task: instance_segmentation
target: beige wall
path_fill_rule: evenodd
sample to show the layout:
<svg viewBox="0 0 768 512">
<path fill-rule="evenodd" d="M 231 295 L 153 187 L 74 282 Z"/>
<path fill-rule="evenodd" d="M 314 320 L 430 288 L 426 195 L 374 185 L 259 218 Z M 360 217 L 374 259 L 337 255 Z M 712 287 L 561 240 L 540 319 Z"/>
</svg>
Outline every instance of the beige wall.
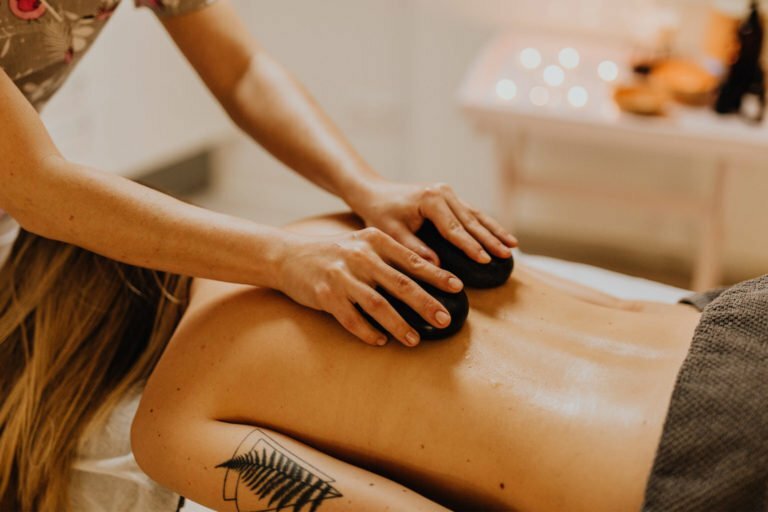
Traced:
<svg viewBox="0 0 768 512">
<path fill-rule="evenodd" d="M 289 65 L 310 87 L 368 159 L 389 177 L 419 181 L 448 181 L 475 204 L 492 205 L 494 185 L 494 162 L 489 142 L 473 132 L 456 107 L 456 90 L 473 56 L 498 29 L 541 26 L 562 34 L 591 34 L 607 41 L 626 40 L 633 13 L 651 2 L 636 1 L 428 0 L 325 0 L 321 3 L 302 0 L 264 0 L 246 5 L 243 11 L 253 30 L 271 51 Z M 694 223 L 637 212 L 623 212 L 565 201 L 544 201 L 529 197 L 520 204 L 522 227 L 567 240 L 575 238 L 619 248 L 636 249 L 650 256 L 688 263 L 694 250 Z M 530 168 L 567 180 L 596 180 L 703 193 L 707 190 L 712 163 L 694 157 L 685 159 L 573 145 L 563 141 L 535 141 L 529 159 Z M 265 220 L 282 221 L 297 215 L 339 207 L 340 203 L 306 186 L 241 139 L 227 146 L 220 183 L 224 189 L 244 195 L 254 214 Z M 733 279 L 768 272 L 768 239 L 760 235 L 768 230 L 768 169 L 753 165 L 739 169 L 728 197 L 728 236 L 724 247 L 728 276 Z M 704 13 L 701 2 L 670 2 L 666 5 L 679 5 L 682 18 L 689 20 L 680 37 L 682 48 L 696 48 Z"/>
<path fill-rule="evenodd" d="M 175 47 L 149 9 L 136 9 L 131 1 L 124 1 L 94 45 L 62 89 L 44 109 L 43 118 L 57 145 L 67 158 L 106 171 L 128 176 L 137 176 L 149 169 L 167 164 L 231 135 L 233 131 L 228 121 Z"/>
<path fill-rule="evenodd" d="M 591 35 L 607 42 L 630 39 L 639 13 L 655 2 L 645 0 L 235 0 L 252 31 L 306 83 L 366 157 L 384 174 L 395 179 L 450 182 L 475 204 L 491 207 L 494 187 L 494 159 L 489 142 L 473 132 L 457 108 L 456 92 L 469 63 L 485 42 L 500 29 L 537 27 L 564 35 Z M 228 141 L 217 154 L 219 207 L 275 223 L 343 206 L 336 200 L 302 182 L 241 137 L 227 135 L 229 125 L 148 12 L 137 12 L 126 1 L 94 50 L 44 116 L 67 157 L 107 170 L 132 175 L 228 136 Z M 693 247 L 689 226 L 676 219 L 633 213 L 628 214 L 561 201 L 547 202 L 529 198 L 520 202 L 522 227 L 566 240 L 576 237 L 598 244 L 651 251 L 655 256 L 688 260 Z M 696 159 L 684 160 L 570 145 L 563 141 L 534 141 L 530 167 L 565 179 L 610 180 L 679 189 L 702 190 L 712 163 Z M 741 170 L 728 197 L 728 237 L 724 247 L 729 273 L 736 278 L 768 271 L 768 240 L 760 235 L 768 229 L 768 170 L 755 165 Z M 656 5 L 679 5 L 687 26 L 680 38 L 683 48 L 695 48 L 705 9 L 705 0 L 656 0 Z"/>
</svg>

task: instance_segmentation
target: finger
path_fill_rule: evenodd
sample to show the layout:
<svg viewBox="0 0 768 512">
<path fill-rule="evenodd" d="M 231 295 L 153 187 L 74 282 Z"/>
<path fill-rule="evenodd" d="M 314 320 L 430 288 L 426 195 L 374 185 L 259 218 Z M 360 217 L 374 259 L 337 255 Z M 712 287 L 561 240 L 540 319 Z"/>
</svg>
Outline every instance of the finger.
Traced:
<svg viewBox="0 0 768 512">
<path fill-rule="evenodd" d="M 405 345 L 411 347 L 418 345 L 420 337 L 416 331 L 407 323 L 387 300 L 379 293 L 374 289 L 367 285 L 358 282 L 354 285 L 350 299 L 361 307 L 366 313 L 383 327 L 388 332 L 399 341 Z"/>
<path fill-rule="evenodd" d="M 511 257 L 511 250 L 484 225 L 479 220 L 475 213 L 456 198 L 449 197 L 447 201 L 449 205 L 468 232 L 488 250 L 499 258 L 507 258 Z"/>
<path fill-rule="evenodd" d="M 481 223 L 499 239 L 503 241 L 507 246 L 513 248 L 518 246 L 518 241 L 516 237 L 511 234 L 505 229 L 502 227 L 500 223 L 490 216 L 480 211 L 476 211 L 476 216 Z"/>
<path fill-rule="evenodd" d="M 517 239 L 499 224 L 493 217 L 473 208 L 470 204 L 465 201 L 459 200 L 464 207 L 473 212 L 479 221 L 492 233 L 500 240 L 507 244 L 507 247 L 517 247 L 518 243 Z"/>
<path fill-rule="evenodd" d="M 480 263 L 489 263 L 491 259 L 490 255 L 486 252 L 477 240 L 465 230 L 462 224 L 448 205 L 445 199 L 437 199 L 427 203 L 423 209 L 424 216 L 433 222 L 442 236 L 463 251 L 470 258 Z"/>
<path fill-rule="evenodd" d="M 414 252 L 394 239 L 382 240 L 381 246 L 377 247 L 385 262 L 389 264 L 378 268 L 379 272 L 376 277 L 381 285 L 381 278 L 398 279 L 404 274 L 428 283 L 446 292 L 457 293 L 463 289 L 463 283 L 454 274 L 426 261 Z M 393 294 L 397 291 L 388 288 Z M 423 289 L 416 285 L 419 290 Z M 401 271 L 399 273 L 395 268 Z"/>
<path fill-rule="evenodd" d="M 333 311 L 329 311 L 345 329 L 364 342 L 369 345 L 376 346 L 382 346 L 387 344 L 387 336 L 375 329 L 354 307 L 348 299 L 339 300 L 339 305 Z"/>
<path fill-rule="evenodd" d="M 377 276 L 378 284 L 417 313 L 426 321 L 438 328 L 444 328 L 450 325 L 451 317 L 447 309 L 436 299 L 413 280 L 390 266 L 381 269 Z"/>
<path fill-rule="evenodd" d="M 440 266 L 440 261 L 438 255 L 414 234 L 406 228 L 402 228 L 393 230 L 392 237 L 403 246 L 421 257 L 436 266 Z"/>
</svg>

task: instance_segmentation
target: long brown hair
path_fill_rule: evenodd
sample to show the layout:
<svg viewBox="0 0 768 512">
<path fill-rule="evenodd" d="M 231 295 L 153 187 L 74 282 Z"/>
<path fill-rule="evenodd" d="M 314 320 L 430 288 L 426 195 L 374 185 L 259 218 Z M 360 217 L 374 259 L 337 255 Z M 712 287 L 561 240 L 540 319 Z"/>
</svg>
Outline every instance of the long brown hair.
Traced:
<svg viewBox="0 0 768 512">
<path fill-rule="evenodd" d="M 71 245 L 46 239 L 22 230 L 9 259 L 0 271 L 0 510 L 28 511 L 69 509 L 67 490 L 73 461 L 83 434 L 106 417 L 110 409 L 134 386 L 148 378 L 180 319 L 187 304 L 190 278 L 140 268 L 120 263 Z"/>
</svg>

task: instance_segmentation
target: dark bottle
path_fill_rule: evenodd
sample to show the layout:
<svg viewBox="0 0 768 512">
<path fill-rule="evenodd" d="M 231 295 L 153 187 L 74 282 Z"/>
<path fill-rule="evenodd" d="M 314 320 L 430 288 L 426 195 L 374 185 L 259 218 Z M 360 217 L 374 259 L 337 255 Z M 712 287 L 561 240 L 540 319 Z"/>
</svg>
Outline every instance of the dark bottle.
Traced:
<svg viewBox="0 0 768 512">
<path fill-rule="evenodd" d="M 730 66 L 728 76 L 721 86 L 714 110 L 721 114 L 740 113 L 749 119 L 757 122 L 762 121 L 765 109 L 765 76 L 761 61 L 764 33 L 764 28 L 757 0 L 752 0 L 749 17 L 739 26 L 738 37 L 740 46 L 738 54 L 734 62 Z M 750 112 L 745 112 L 745 101 L 748 97 L 757 101 L 757 108 Z"/>
</svg>

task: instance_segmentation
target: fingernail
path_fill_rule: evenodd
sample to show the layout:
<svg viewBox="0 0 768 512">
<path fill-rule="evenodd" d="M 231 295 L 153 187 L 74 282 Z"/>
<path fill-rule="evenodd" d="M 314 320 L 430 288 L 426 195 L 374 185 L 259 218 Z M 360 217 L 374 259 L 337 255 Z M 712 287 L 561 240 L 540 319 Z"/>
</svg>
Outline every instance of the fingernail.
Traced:
<svg viewBox="0 0 768 512">
<path fill-rule="evenodd" d="M 492 258 L 491 257 L 486 251 L 481 251 L 480 254 L 480 263 L 490 263 Z"/>
<path fill-rule="evenodd" d="M 449 286 L 454 290 L 459 291 L 463 288 L 463 284 L 462 283 L 458 278 L 452 277 L 448 279 L 448 282 Z"/>
<path fill-rule="evenodd" d="M 376 343 L 379 346 L 383 346 L 387 344 L 387 338 L 382 336 L 382 337 L 377 338 Z"/>
<path fill-rule="evenodd" d="M 405 337 L 408 344 L 412 346 L 414 346 L 418 344 L 419 343 L 419 339 L 418 334 L 412 331 L 408 333 L 407 333 Z"/>
<path fill-rule="evenodd" d="M 504 255 L 504 257 L 510 257 L 512 254 L 512 252 L 510 248 L 505 246 L 501 246 L 501 251 Z"/>
<path fill-rule="evenodd" d="M 444 326 L 446 326 L 450 324 L 450 319 L 451 321 L 450 315 L 443 311 L 438 311 L 435 316 L 436 319 L 439 325 Z"/>
</svg>

